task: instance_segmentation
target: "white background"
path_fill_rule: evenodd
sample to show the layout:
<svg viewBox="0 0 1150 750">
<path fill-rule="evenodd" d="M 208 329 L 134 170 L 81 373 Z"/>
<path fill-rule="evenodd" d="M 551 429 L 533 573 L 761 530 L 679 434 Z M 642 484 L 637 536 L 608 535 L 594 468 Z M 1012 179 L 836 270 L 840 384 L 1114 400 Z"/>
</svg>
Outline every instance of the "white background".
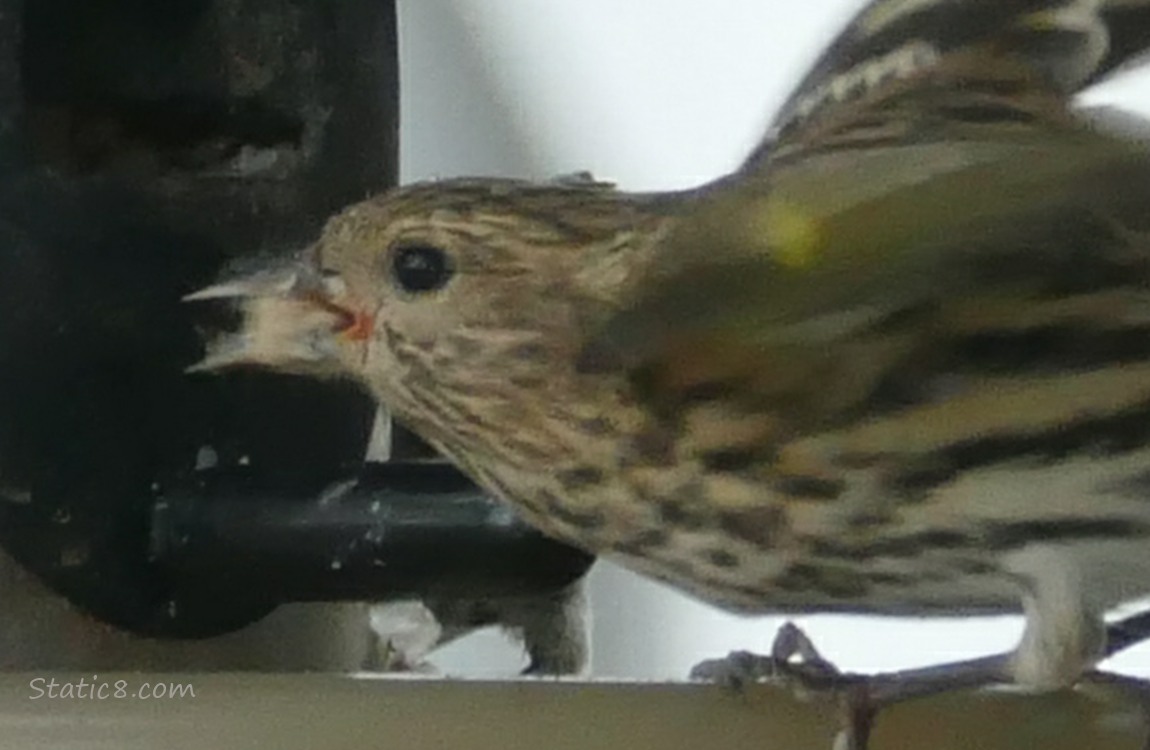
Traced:
<svg viewBox="0 0 1150 750">
<path fill-rule="evenodd" d="M 773 112 L 814 57 L 861 4 L 860 0 L 400 0 L 402 181 L 469 175 L 491 175 L 542 178 L 584 170 L 631 190 L 681 188 L 704 182 L 734 167 L 758 139 Z M 592 672 L 598 676 L 681 680 L 695 662 L 737 649 L 767 651 L 781 619 L 733 617 L 601 562 L 591 574 L 593 637 Z M 1012 647 L 1021 633 L 1020 617 L 925 621 L 827 616 L 798 619 L 827 657 L 851 670 L 882 670 L 979 655 Z M 519 651 L 489 631 L 444 648 L 433 661 L 447 672 L 473 675 L 510 674 L 521 665 Z M 1129 76 L 1091 98 L 1150 111 L 1148 78 Z M 1150 676 L 1150 646 L 1130 651 L 1112 666 Z"/>
</svg>

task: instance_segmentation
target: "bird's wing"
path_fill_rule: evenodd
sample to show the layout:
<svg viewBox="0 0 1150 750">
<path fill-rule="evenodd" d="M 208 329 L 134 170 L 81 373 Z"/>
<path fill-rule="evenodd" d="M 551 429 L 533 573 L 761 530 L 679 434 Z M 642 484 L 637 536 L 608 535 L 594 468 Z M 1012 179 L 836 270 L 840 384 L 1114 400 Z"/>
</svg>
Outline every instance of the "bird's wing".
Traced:
<svg viewBox="0 0 1150 750">
<path fill-rule="evenodd" d="M 943 60 L 975 50 L 985 55 L 988 42 L 1005 50 L 1033 76 L 1057 93 L 1068 97 L 1118 69 L 1136 64 L 1144 55 L 1150 35 L 1150 0 L 910 0 L 874 0 L 856 15 L 824 51 L 783 104 L 761 144 L 746 162 L 756 165 L 772 152 L 774 143 L 805 127 L 809 120 L 826 116 L 894 80 L 911 77 Z"/>
<path fill-rule="evenodd" d="M 631 304 L 589 337 L 578 366 L 586 372 L 621 368 L 640 376 L 657 397 L 667 399 L 709 383 L 753 379 L 758 395 L 774 397 L 828 369 L 847 372 L 851 365 L 836 360 L 860 355 L 853 345 L 914 315 L 954 315 L 955 304 L 1010 309 L 1073 278 L 1083 260 L 1107 266 L 1124 244 L 1102 242 L 1128 223 L 1145 225 L 1150 203 L 1150 150 L 1142 141 L 1105 132 L 1074 113 L 1068 95 L 1103 64 L 1108 51 L 1065 38 L 1065 28 L 1105 29 L 1100 3 L 1009 1 L 875 2 L 860 16 L 873 30 L 942 7 L 951 26 L 968 28 L 962 43 L 936 49 L 917 70 L 876 81 L 858 95 L 822 103 L 800 116 L 796 98 L 783 114 L 779 138 L 767 159 L 710 190 L 686 211 L 659 248 L 654 269 Z"/>
<path fill-rule="evenodd" d="M 1114 72 L 1140 65 L 1146 60 L 1147 50 L 1146 40 L 1150 33 L 1150 0 L 1104 0 L 1099 11 L 1107 26 L 1109 33 L 1109 45 L 1107 54 L 1098 65 L 1094 73 L 1085 83 L 1092 84 Z"/>
</svg>

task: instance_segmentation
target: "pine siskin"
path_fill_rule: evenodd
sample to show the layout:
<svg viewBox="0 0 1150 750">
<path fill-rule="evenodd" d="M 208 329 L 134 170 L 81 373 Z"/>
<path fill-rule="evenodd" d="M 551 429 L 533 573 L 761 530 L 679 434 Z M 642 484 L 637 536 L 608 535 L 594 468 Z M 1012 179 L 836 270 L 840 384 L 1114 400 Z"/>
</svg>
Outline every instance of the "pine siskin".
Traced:
<svg viewBox="0 0 1150 750">
<path fill-rule="evenodd" d="M 1098 658 L 1104 609 L 1150 592 L 1150 183 L 1150 146 L 1124 123 L 1073 108 L 1073 94 L 1150 46 L 1150 29 L 1141 0 L 876 0 L 858 14 L 785 105 L 769 137 L 737 173 L 695 191 L 631 195 L 593 181 L 540 184 L 488 179 L 451 180 L 402 188 L 344 210 L 299 264 L 272 276 L 223 284 L 193 297 L 237 296 L 247 316 L 242 331 L 213 345 L 201 369 L 250 364 L 356 379 L 403 421 L 539 528 L 735 611 L 954 615 L 1025 610 L 1028 626 L 1005 675 L 1026 686 L 1050 688 L 1073 684 Z"/>
</svg>

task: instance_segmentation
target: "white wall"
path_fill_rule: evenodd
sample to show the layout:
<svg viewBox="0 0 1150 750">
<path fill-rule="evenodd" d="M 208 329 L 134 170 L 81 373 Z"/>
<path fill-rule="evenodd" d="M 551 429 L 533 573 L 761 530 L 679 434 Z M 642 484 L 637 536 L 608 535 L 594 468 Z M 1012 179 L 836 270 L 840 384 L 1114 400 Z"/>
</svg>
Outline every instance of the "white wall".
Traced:
<svg viewBox="0 0 1150 750">
<path fill-rule="evenodd" d="M 828 39 L 861 2 L 853 0 L 400 0 L 402 87 L 402 181 L 480 174 L 542 178 L 586 169 L 627 189 L 669 189 L 703 182 L 733 167 L 762 133 L 771 112 Z M 767 650 L 780 620 L 735 618 L 601 562 L 592 575 L 593 671 L 598 675 L 645 678 L 682 678 L 694 662 L 734 649 Z M 949 621 L 907 621 L 841 617 L 808 617 L 799 620 L 825 654 L 844 668 L 864 670 L 887 669 L 978 655 L 1012 647 L 1022 630 L 1018 617 Z M 446 648 L 436 660 L 445 670 L 466 673 L 506 673 L 515 667 L 516 652 L 490 632 Z M 1141 106 L 1150 115 L 1150 87 L 1145 76 L 1112 86 L 1094 100 Z M 1150 675 L 1150 646 L 1125 654 L 1122 668 Z"/>
</svg>

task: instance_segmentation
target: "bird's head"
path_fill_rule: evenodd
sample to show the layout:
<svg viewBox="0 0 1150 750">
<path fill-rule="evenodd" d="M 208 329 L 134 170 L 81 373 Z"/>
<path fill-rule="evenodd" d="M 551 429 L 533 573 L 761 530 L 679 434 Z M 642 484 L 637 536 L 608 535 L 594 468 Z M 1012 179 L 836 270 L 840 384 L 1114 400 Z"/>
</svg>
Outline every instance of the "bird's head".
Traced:
<svg viewBox="0 0 1150 750">
<path fill-rule="evenodd" d="M 475 388 L 504 386 L 516 379 L 543 378 L 569 368 L 588 322 L 617 307 L 620 296 L 636 275 L 642 251 L 665 220 L 607 185 L 593 182 L 539 184 L 508 180 L 456 180 L 408 186 L 347 208 L 328 223 L 319 240 L 298 259 L 191 294 L 189 299 L 234 297 L 243 315 L 240 329 L 209 344 L 206 357 L 194 370 L 213 370 L 246 365 L 306 374 L 350 377 L 361 382 L 402 413 L 414 390 L 438 390 L 451 379 Z"/>
</svg>

